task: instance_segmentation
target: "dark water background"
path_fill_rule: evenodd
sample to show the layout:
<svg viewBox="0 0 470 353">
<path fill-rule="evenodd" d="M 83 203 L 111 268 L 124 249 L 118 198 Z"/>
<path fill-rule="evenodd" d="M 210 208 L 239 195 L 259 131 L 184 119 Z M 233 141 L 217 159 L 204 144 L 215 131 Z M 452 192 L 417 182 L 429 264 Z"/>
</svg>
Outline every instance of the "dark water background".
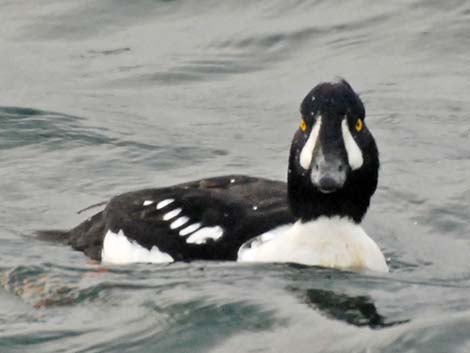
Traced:
<svg viewBox="0 0 470 353">
<path fill-rule="evenodd" d="M 0 313 L 0 352 L 439 352 L 470 352 L 470 2 L 422 0 L 383 1 L 363 0 L 347 1 L 247 1 L 65 0 L 33 1 L 17 0 L 0 2 Z M 298 105 L 312 85 L 338 76 L 347 78 L 366 103 L 368 125 L 376 137 L 381 153 L 382 166 L 379 187 L 363 226 L 390 258 L 392 272 L 386 275 L 360 274 L 288 265 L 242 265 L 234 263 L 204 263 L 108 267 L 106 272 L 70 248 L 38 242 L 31 237 L 34 229 L 73 227 L 91 213 L 78 215 L 76 211 L 121 192 L 235 172 L 285 180 L 289 142 L 299 122 Z"/>
</svg>

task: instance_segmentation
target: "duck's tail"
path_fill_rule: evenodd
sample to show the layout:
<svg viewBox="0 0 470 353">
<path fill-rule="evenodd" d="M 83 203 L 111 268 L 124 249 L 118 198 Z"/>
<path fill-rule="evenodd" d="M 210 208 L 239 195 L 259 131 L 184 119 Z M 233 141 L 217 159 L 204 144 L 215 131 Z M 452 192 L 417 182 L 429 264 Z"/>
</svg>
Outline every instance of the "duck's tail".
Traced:
<svg viewBox="0 0 470 353">
<path fill-rule="evenodd" d="M 40 240 L 52 242 L 57 242 L 65 244 L 68 244 L 71 232 L 63 230 L 40 230 L 35 232 L 36 237 Z"/>
<path fill-rule="evenodd" d="M 35 232 L 37 239 L 46 241 L 59 243 L 71 246 L 73 249 L 84 252 L 88 256 L 94 260 L 101 261 L 101 252 L 103 241 L 105 234 L 105 223 L 103 219 L 103 211 L 101 211 L 80 224 L 74 228 L 69 230 L 40 230 Z"/>
</svg>

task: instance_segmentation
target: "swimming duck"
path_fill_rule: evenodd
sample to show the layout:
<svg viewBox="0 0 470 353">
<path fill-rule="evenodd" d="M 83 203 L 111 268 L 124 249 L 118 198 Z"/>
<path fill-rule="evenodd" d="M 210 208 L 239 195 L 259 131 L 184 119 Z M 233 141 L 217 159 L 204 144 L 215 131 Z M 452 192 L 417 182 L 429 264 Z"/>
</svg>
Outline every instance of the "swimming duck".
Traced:
<svg viewBox="0 0 470 353">
<path fill-rule="evenodd" d="M 284 182 L 242 175 L 229 175 L 203 179 L 167 187 L 146 189 L 122 194 L 111 199 L 103 210 L 69 231 L 43 231 L 38 234 L 43 238 L 60 240 L 83 252 L 91 258 L 102 262 L 119 264 L 139 262 L 157 263 L 198 260 L 235 260 L 243 262 L 287 262 L 343 269 L 388 272 L 388 266 L 378 245 L 365 233 L 360 224 L 368 208 L 378 182 L 379 156 L 375 141 L 365 122 L 365 108 L 360 98 L 345 79 L 337 82 L 317 84 L 304 98 L 300 107 L 300 123 L 292 141 L 288 164 L 287 184 Z"/>
</svg>

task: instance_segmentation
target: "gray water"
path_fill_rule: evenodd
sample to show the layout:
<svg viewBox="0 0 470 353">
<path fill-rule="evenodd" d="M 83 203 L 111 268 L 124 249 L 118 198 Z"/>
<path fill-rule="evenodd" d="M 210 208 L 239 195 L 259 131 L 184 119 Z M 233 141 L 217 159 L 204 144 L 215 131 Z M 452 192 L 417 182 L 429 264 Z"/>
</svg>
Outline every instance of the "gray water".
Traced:
<svg viewBox="0 0 470 353">
<path fill-rule="evenodd" d="M 384 2 L 369 0 L 338 1 L 268 0 L 254 1 L 50 0 L 38 2 L 21 0 L 0 2 L 0 200 L 0 352 L 439 352 L 470 352 L 470 2 L 464 1 L 405 0 Z M 337 77 L 347 78 L 366 103 L 368 125 L 378 142 L 382 164 L 379 185 L 363 227 L 380 244 L 393 269 L 388 275 L 361 274 L 289 265 L 250 265 L 205 262 L 101 267 L 67 247 L 36 241 L 32 234 L 36 229 L 73 227 L 97 210 L 76 214 L 81 209 L 125 191 L 159 186 L 228 173 L 241 173 L 285 180 L 290 140 L 300 120 L 297 106 L 314 84 Z"/>
</svg>

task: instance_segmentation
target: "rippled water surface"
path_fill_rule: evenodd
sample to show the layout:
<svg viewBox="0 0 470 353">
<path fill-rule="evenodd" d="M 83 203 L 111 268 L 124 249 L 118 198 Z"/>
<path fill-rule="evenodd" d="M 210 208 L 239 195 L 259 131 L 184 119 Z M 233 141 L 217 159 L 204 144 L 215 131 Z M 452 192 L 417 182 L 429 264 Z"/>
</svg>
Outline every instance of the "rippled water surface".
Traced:
<svg viewBox="0 0 470 353">
<path fill-rule="evenodd" d="M 238 352 L 470 352 L 470 34 L 470 2 L 464 1 L 409 0 L 386 2 L 368 0 L 338 1 L 263 1 L 51 0 L 38 2 L 21 0 L 0 2 L 0 201 L 0 352 Z M 368 124 L 380 147 L 382 165 L 379 187 L 363 226 L 388 256 L 393 271 L 388 275 L 360 274 L 289 265 L 244 265 L 233 263 L 186 263 L 101 267 L 67 247 L 39 242 L 32 237 L 34 229 L 73 227 L 95 210 L 79 215 L 76 211 L 122 192 L 147 187 L 168 185 L 196 178 L 231 173 L 243 173 L 285 180 L 289 142 L 299 121 L 298 105 L 305 94 L 318 82 L 339 76 L 347 78 L 366 103 Z"/>
</svg>

